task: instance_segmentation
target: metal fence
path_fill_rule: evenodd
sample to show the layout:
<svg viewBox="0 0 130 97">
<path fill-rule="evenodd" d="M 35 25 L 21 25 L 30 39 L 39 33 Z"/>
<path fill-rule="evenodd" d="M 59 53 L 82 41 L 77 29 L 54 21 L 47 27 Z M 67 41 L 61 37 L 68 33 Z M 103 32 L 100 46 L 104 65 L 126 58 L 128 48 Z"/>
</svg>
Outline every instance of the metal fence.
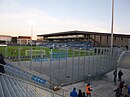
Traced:
<svg viewBox="0 0 130 97">
<path fill-rule="evenodd" d="M 44 97 L 42 96 L 51 97 L 66 97 L 62 94 L 64 93 L 56 93 L 53 91 L 49 89 L 45 88 L 41 86 L 26 80 L 20 77 L 14 76 L 16 75 L 11 76 L 10 74 L 6 73 L 1 73 L 0 71 L 0 85 L 1 89 L 0 92 L 0 96 L 4 97 L 4 95 L 8 97 L 29 97 L 27 96 L 36 97 Z M 4 67 L 9 69 L 11 67 L 4 65 Z"/>
<path fill-rule="evenodd" d="M 15 54 L 9 55 L 9 50 L 6 46 L 5 48 L 1 49 L 1 51 L 6 58 L 10 60 L 13 64 L 18 64 L 16 65 L 24 66 L 30 69 L 38 72 L 49 77 L 50 79 L 50 83 L 54 85 L 66 85 L 76 83 L 84 80 L 88 80 L 93 78 L 98 77 L 106 73 L 115 69 L 117 65 L 118 54 L 117 49 L 113 49 L 112 53 L 110 49 L 110 48 L 101 48 L 86 49 L 86 47 L 82 48 L 83 49 L 77 48 L 71 48 L 71 49 L 67 47 L 61 49 L 60 47 L 58 50 L 53 49 L 47 50 L 43 48 L 41 46 L 40 49 L 38 49 L 40 53 L 39 55 L 35 54 L 32 53 L 34 53 L 33 51 L 34 47 L 31 47 L 29 48 L 30 52 L 27 57 L 26 55 L 22 53 L 25 53 L 24 48 L 19 47 L 13 51 L 17 54 Z M 43 53 L 43 49 L 45 50 L 45 53 Z"/>
</svg>

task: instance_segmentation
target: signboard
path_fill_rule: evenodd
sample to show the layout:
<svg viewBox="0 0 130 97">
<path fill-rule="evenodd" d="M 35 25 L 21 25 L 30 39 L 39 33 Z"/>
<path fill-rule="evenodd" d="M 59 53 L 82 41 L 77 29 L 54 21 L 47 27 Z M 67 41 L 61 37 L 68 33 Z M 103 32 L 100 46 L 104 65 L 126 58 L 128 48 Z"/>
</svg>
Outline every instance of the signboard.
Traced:
<svg viewBox="0 0 130 97">
<path fill-rule="evenodd" d="M 33 75 L 31 79 L 36 82 L 43 84 L 47 83 L 45 82 L 47 81 L 37 76 L 35 76 Z"/>
<path fill-rule="evenodd" d="M 42 57 L 33 59 L 34 62 L 44 62 L 49 61 L 52 60 L 50 61 L 62 60 L 66 59 L 68 57 L 68 53 L 66 52 L 53 52 L 50 54 L 50 58 L 46 57 Z"/>
</svg>

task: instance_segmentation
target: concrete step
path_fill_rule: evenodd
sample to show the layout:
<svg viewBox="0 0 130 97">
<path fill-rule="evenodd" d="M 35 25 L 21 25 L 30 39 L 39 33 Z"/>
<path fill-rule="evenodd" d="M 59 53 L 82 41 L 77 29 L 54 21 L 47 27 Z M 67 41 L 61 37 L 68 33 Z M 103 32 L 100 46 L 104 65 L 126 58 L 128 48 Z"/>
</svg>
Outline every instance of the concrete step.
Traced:
<svg viewBox="0 0 130 97">
<path fill-rule="evenodd" d="M 11 95 L 8 88 L 6 83 L 3 77 L 5 76 L 1 75 L 0 76 L 0 81 L 2 86 L 3 92 L 5 97 L 11 97 Z"/>
<path fill-rule="evenodd" d="M 1 97 L 5 97 L 4 94 L 3 89 L 0 81 L 0 95 Z"/>
<path fill-rule="evenodd" d="M 11 97 L 17 97 L 17 96 L 9 80 L 7 77 L 3 77 L 9 89 L 9 91 L 11 95 Z"/>
<path fill-rule="evenodd" d="M 22 96 L 21 92 L 19 90 L 16 86 L 16 82 L 15 84 L 12 80 L 12 78 L 9 78 L 9 80 L 17 96 L 18 97 L 25 97 L 23 96 Z"/>
</svg>

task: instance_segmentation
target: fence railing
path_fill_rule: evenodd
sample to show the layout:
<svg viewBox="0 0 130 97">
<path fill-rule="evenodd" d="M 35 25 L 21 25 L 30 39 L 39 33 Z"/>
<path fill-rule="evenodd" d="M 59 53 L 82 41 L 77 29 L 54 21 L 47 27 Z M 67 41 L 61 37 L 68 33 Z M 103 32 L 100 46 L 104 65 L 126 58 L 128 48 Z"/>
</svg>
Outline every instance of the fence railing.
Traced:
<svg viewBox="0 0 130 97">
<path fill-rule="evenodd" d="M 14 52 L 15 51 L 17 51 L 11 56 L 15 56 L 14 59 L 15 61 L 11 61 L 11 63 L 16 64 L 19 66 L 27 68 L 32 71 L 35 71 L 39 73 L 48 77 L 49 79 L 50 84 L 55 86 L 55 85 L 59 86 L 72 84 L 77 82 L 91 78 L 96 76 L 97 75 L 105 74 L 106 73 L 116 68 L 119 51 L 118 53 L 117 49 L 113 49 L 113 50 L 112 54 L 110 48 L 100 47 L 96 48 L 88 49 L 86 47 L 80 48 L 71 48 L 67 47 L 60 49 L 61 48 L 55 49 L 51 49 L 40 47 L 41 48 L 36 47 L 32 47 L 28 48 L 24 47 L 18 47 L 20 48 L 15 48 Z M 5 57 L 9 58 L 7 57 L 10 55 L 9 50 L 8 48 L 4 48 L 3 50 Z M 30 49 L 30 51 L 28 59 L 26 61 L 26 57 L 24 53 L 25 53 L 26 49 Z M 39 55 L 34 57 L 33 54 L 34 53 L 33 50 L 39 50 Z M 43 56 L 43 50 L 45 50 L 45 54 L 48 54 Z M 16 55 L 13 55 L 15 54 L 16 52 Z M 63 55 L 64 57 L 64 58 L 62 57 Z M 16 60 L 15 59 L 16 56 Z M 25 61 L 24 59 L 25 57 Z"/>
<path fill-rule="evenodd" d="M 52 90 L 44 87 L 44 84 L 43 86 L 40 84 L 38 84 L 30 80 L 30 77 L 31 75 L 24 72 L 19 73 L 21 74 L 17 73 L 19 72 L 20 72 L 20 71 L 16 70 L 16 69 L 6 65 L 1 65 L 0 63 L 0 66 L 4 66 L 5 70 L 5 73 L 1 73 L 0 71 L 0 76 L 5 76 L 14 80 L 14 82 L 19 81 L 20 82 L 24 82 L 22 83 L 26 84 L 28 90 L 30 90 L 30 89 L 34 91 L 38 96 L 39 94 L 39 97 L 43 97 L 45 94 L 45 92 L 47 96 L 48 95 L 47 97 L 64 97 L 64 94 L 63 96 L 64 92 L 63 94 L 60 94 L 56 93 Z M 43 94 L 38 91 L 40 89 L 41 89 L 43 93 Z M 17 72 L 16 74 L 16 71 L 19 71 Z M 26 92 L 28 91 L 26 90 L 25 90 Z"/>
</svg>

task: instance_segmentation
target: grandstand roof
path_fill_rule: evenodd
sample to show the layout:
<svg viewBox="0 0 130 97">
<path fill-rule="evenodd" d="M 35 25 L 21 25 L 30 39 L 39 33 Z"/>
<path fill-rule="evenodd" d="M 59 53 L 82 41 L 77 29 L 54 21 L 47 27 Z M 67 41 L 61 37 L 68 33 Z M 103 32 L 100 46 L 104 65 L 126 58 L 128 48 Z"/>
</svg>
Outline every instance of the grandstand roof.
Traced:
<svg viewBox="0 0 130 97">
<path fill-rule="evenodd" d="M 72 35 L 82 35 L 80 34 L 85 35 L 94 35 L 94 34 L 98 35 L 96 34 L 101 35 L 106 35 L 110 36 L 112 34 L 108 33 L 104 33 L 96 32 L 85 31 L 81 31 L 76 30 L 72 31 L 60 32 L 47 34 L 37 35 L 38 36 L 42 36 L 46 37 L 53 36 L 59 36 Z M 114 36 L 118 36 L 129 37 L 130 39 L 130 35 L 122 34 L 114 34 Z"/>
</svg>

